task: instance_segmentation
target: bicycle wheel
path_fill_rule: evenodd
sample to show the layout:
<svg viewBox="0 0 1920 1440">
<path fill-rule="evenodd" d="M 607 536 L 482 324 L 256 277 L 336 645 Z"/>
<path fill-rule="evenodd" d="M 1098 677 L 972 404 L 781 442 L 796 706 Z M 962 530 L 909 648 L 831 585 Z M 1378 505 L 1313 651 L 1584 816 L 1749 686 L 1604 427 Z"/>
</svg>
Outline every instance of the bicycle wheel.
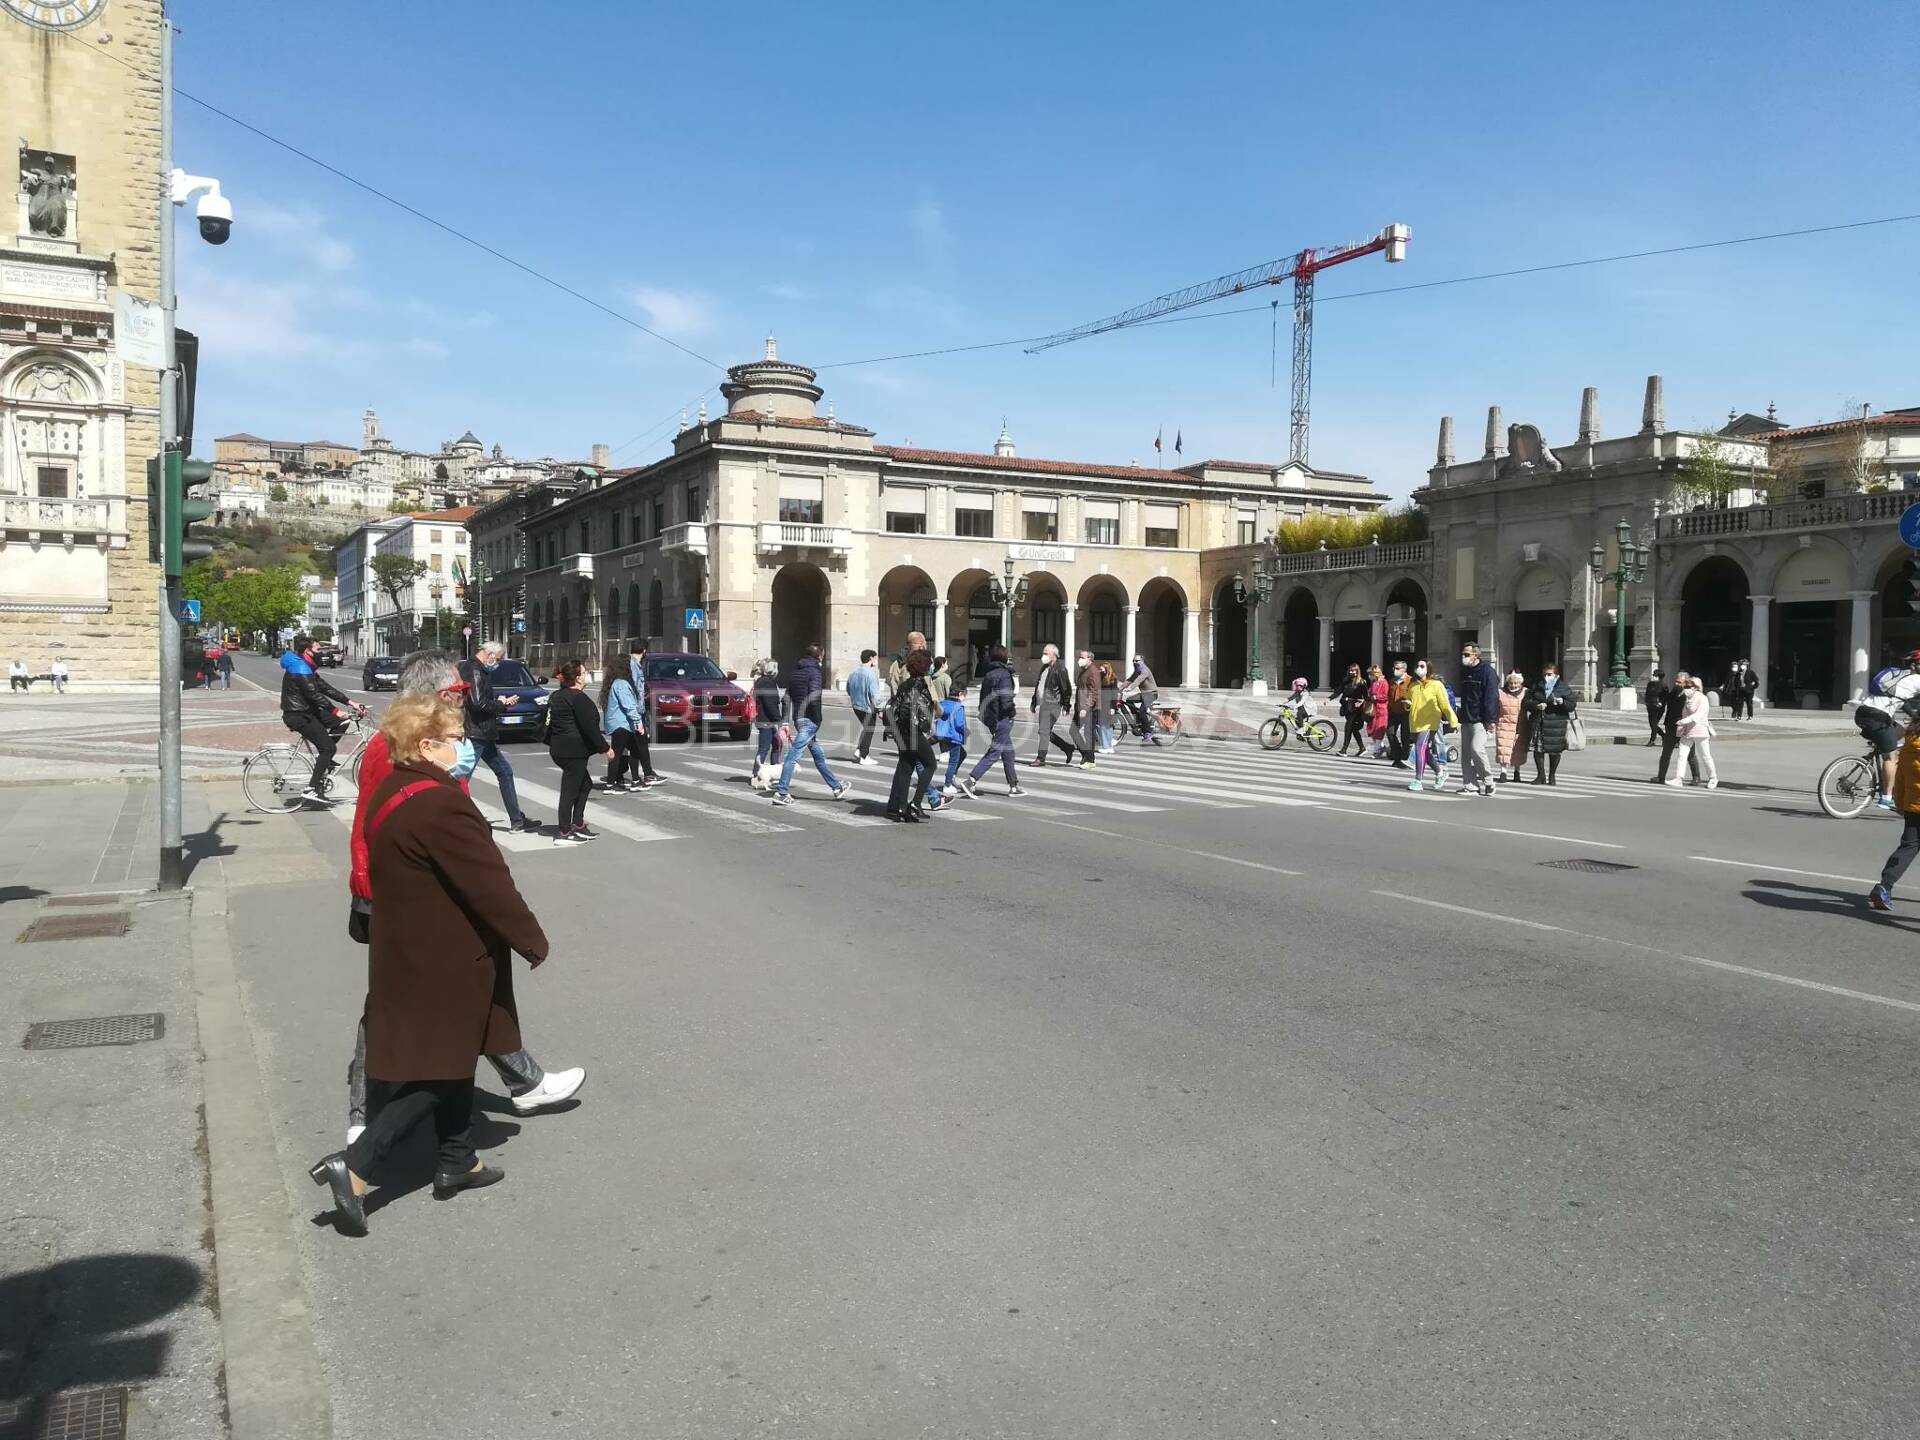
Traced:
<svg viewBox="0 0 1920 1440">
<path fill-rule="evenodd" d="M 1838 819 L 1851 818 L 1860 814 L 1877 798 L 1878 786 L 1873 765 L 1863 757 L 1842 757 L 1829 763 L 1821 772 L 1817 788 L 1817 798 L 1822 809 L 1828 816 Z"/>
<path fill-rule="evenodd" d="M 1178 715 L 1159 712 L 1154 715 L 1154 737 L 1160 745 L 1169 747 L 1178 745 L 1185 736 Z"/>
<path fill-rule="evenodd" d="M 1319 753 L 1326 753 L 1332 749 L 1336 740 L 1335 730 L 1330 723 L 1322 719 L 1312 719 L 1300 728 L 1302 737 L 1312 751 Z"/>
<path fill-rule="evenodd" d="M 243 766 L 243 792 L 252 809 L 268 813 L 290 813 L 301 806 L 300 793 L 311 777 L 314 754 L 303 746 L 283 745 L 268 745 L 249 758 Z"/>
<path fill-rule="evenodd" d="M 1288 737 L 1288 728 L 1279 718 L 1271 718 L 1261 724 L 1257 733 L 1258 742 L 1263 750 L 1276 750 L 1284 746 Z"/>
</svg>

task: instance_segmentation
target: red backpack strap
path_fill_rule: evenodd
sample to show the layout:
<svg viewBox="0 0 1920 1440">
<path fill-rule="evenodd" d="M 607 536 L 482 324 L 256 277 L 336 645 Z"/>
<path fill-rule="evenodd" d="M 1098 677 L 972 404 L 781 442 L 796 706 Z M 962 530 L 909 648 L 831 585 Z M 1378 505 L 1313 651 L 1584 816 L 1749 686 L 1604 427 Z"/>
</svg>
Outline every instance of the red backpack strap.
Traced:
<svg viewBox="0 0 1920 1440">
<path fill-rule="evenodd" d="M 386 817 L 408 799 L 417 794 L 437 787 L 438 781 L 422 780 L 408 784 L 389 797 L 369 819 L 366 826 L 367 844 L 371 845 L 379 827 Z"/>
</svg>

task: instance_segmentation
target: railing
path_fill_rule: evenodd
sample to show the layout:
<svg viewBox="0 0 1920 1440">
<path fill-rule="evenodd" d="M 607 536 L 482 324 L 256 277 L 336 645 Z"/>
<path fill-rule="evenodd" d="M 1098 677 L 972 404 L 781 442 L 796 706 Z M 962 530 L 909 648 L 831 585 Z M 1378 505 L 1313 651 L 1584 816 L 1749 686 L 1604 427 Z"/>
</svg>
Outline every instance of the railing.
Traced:
<svg viewBox="0 0 1920 1440">
<path fill-rule="evenodd" d="M 684 551 L 703 556 L 708 553 L 708 536 L 706 524 L 701 523 L 685 523 L 671 526 L 662 532 L 662 551 Z"/>
<path fill-rule="evenodd" d="M 1424 541 L 1381 544 L 1376 541 L 1367 545 L 1335 549 L 1322 548 L 1310 551 L 1284 554 L 1277 556 L 1276 572 L 1281 575 L 1391 567 L 1416 567 L 1426 565 L 1430 556 L 1430 542 Z"/>
<path fill-rule="evenodd" d="M 124 498 L 63 498 L 24 496 L 0 496 L 0 528 L 11 531 L 70 534 L 91 533 L 126 533 Z"/>
<path fill-rule="evenodd" d="M 594 558 L 592 554 L 582 552 L 563 557 L 560 568 L 563 575 L 569 578 L 591 580 L 594 575 Z"/>
<path fill-rule="evenodd" d="M 763 552 L 791 549 L 823 549 L 839 554 L 851 553 L 851 529 L 814 524 L 778 522 L 764 522 L 759 525 L 758 548 Z"/>
<path fill-rule="evenodd" d="M 1731 509 L 1705 509 L 1661 517 L 1656 536 L 1661 540 L 1714 537 L 1752 533 L 1789 532 L 1897 521 L 1901 513 L 1919 497 L 1902 490 L 1739 507 Z"/>
</svg>

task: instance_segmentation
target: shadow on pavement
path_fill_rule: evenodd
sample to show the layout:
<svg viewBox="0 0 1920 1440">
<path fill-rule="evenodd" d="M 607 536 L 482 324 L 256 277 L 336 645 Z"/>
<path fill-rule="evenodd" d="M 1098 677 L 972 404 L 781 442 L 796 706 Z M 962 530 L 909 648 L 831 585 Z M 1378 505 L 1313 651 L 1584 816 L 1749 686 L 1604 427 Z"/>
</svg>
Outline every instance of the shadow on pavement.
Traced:
<svg viewBox="0 0 1920 1440">
<path fill-rule="evenodd" d="M 190 880 L 195 869 L 204 860 L 231 856 L 237 853 L 237 846 L 223 841 L 221 835 L 222 827 L 232 825 L 231 817 L 224 812 L 213 817 L 206 829 L 183 836 L 183 858 L 186 877 Z"/>
<path fill-rule="evenodd" d="M 1862 893 L 1777 880 L 1751 880 L 1745 898 L 1772 908 L 1809 913 L 1820 913 L 1856 920 L 1861 920 L 1908 933 L 1920 934 L 1920 917 L 1904 917 L 1869 909 Z"/>
<path fill-rule="evenodd" d="M 35 887 L 23 885 L 0 886 L 0 903 L 17 900 L 27 900 L 46 896 L 49 892 Z"/>
<path fill-rule="evenodd" d="M 97 1385 L 135 1383 L 163 1375 L 171 1344 L 169 1333 L 144 1328 L 202 1294 L 205 1279 L 200 1268 L 178 1257 L 154 1253 L 96 1255 L 66 1260 L 0 1278 L 0 1402 Z"/>
<path fill-rule="evenodd" d="M 368 1217 L 394 1203 L 431 1185 L 436 1169 L 437 1151 L 431 1123 L 417 1127 L 376 1173 L 366 1176 L 373 1186 L 364 1203 Z M 476 1151 L 485 1152 L 501 1148 L 522 1129 L 520 1123 L 497 1120 L 496 1115 L 513 1113 L 510 1102 L 482 1090 L 476 1090 L 470 1140 Z M 318 1228 L 334 1228 L 336 1216 L 330 1200 L 310 1220 Z M 560 1113 L 580 1106 L 578 1099 L 544 1113 Z"/>
</svg>

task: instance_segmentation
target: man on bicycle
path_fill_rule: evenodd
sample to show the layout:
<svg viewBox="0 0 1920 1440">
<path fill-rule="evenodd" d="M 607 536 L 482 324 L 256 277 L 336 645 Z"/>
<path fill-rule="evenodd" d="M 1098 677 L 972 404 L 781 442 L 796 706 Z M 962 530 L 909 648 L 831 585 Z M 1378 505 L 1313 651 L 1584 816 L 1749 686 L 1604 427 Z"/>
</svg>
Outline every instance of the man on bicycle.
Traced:
<svg viewBox="0 0 1920 1440">
<path fill-rule="evenodd" d="M 1878 804 L 1885 809 L 1894 809 L 1893 789 L 1897 759 L 1905 726 L 1920 715 L 1920 650 L 1907 654 L 1899 666 L 1885 668 L 1874 676 L 1868 690 L 1853 715 L 1861 736 L 1873 746 L 1879 762 Z"/>
<path fill-rule="evenodd" d="M 1160 743 L 1154 732 L 1150 712 L 1157 695 L 1157 682 L 1141 656 L 1135 655 L 1132 659 L 1133 669 L 1121 686 L 1121 698 L 1124 709 L 1132 715 L 1135 727 L 1142 744 Z"/>
<path fill-rule="evenodd" d="M 279 660 L 283 671 L 281 710 L 284 726 L 309 742 L 317 754 L 310 781 L 299 798 L 317 804 L 326 804 L 327 777 L 333 766 L 337 741 L 350 714 L 366 714 L 366 707 L 358 705 L 320 675 L 313 662 L 314 640 L 305 634 L 297 635 Z"/>
</svg>

